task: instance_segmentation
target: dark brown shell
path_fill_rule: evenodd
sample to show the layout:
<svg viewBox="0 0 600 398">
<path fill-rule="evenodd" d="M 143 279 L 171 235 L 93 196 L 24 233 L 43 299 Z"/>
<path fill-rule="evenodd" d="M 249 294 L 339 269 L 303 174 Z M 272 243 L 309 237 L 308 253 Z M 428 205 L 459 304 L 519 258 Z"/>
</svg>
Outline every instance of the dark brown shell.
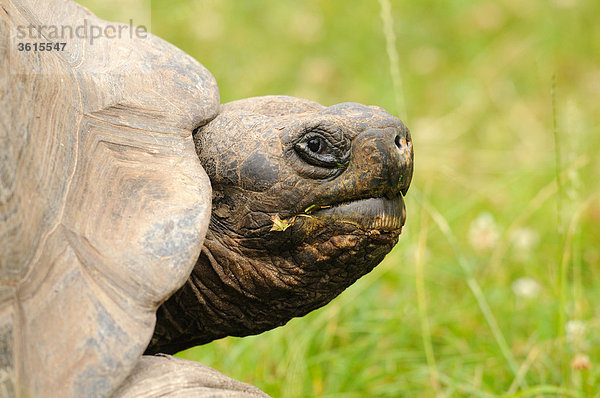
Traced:
<svg viewBox="0 0 600 398">
<path fill-rule="evenodd" d="M 148 34 L 148 38 L 97 39 L 91 46 L 88 39 L 60 39 L 66 43 L 64 51 L 40 52 L 16 50 L 19 41 L 45 41 L 16 37 L 17 27 L 33 25 L 78 26 L 85 22 L 104 28 L 108 24 L 75 3 L 65 0 L 17 0 L 0 3 L 0 396 L 106 396 L 116 389 L 135 367 L 152 336 L 156 307 L 185 282 L 198 256 L 210 217 L 210 184 L 195 154 L 191 130 L 216 116 L 219 104 L 218 88 L 211 74 L 199 63 L 166 42 Z"/>
</svg>

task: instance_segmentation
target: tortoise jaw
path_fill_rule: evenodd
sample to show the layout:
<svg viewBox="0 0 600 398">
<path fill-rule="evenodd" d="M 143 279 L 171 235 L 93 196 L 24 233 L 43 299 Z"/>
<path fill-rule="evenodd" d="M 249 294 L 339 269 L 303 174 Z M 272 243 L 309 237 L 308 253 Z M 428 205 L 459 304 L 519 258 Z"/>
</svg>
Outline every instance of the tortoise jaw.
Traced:
<svg viewBox="0 0 600 398">
<path fill-rule="evenodd" d="M 348 223 L 352 224 L 364 230 L 374 230 L 385 232 L 401 231 L 406 219 L 406 211 L 404 201 L 402 195 L 398 195 L 391 198 L 383 197 L 374 197 L 363 199 L 359 199 L 348 202 L 343 202 L 317 210 L 312 214 L 315 218 L 328 221 Z"/>
</svg>

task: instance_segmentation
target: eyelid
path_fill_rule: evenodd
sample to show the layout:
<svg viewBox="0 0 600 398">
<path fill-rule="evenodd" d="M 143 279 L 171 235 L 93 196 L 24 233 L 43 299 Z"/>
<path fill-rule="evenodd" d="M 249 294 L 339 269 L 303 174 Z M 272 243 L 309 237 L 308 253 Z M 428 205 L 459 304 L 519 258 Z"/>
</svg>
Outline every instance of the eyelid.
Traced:
<svg viewBox="0 0 600 398">
<path fill-rule="evenodd" d="M 334 148 L 334 147 L 330 141 L 326 137 L 321 134 L 313 132 L 310 132 L 305 135 L 304 136 L 298 143 L 305 142 L 303 143 L 307 143 L 310 141 L 314 139 L 318 139 L 319 140 L 324 144 L 325 144 L 326 148 Z"/>
<path fill-rule="evenodd" d="M 335 168 L 341 161 L 332 153 L 330 151 L 335 148 L 325 136 L 314 131 L 310 131 L 301 138 L 294 146 L 297 153 L 303 160 L 312 165 L 327 168 Z M 325 147 L 321 149 L 318 153 L 312 152 L 308 147 L 308 142 L 313 139 L 319 139 Z"/>
</svg>

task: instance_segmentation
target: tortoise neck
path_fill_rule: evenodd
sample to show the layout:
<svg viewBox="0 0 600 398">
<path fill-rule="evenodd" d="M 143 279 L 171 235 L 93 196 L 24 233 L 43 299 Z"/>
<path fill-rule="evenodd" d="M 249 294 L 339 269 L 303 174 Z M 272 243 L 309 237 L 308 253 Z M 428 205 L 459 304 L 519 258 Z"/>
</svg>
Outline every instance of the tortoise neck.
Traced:
<svg viewBox="0 0 600 398">
<path fill-rule="evenodd" d="M 145 354 L 165 353 L 172 354 L 182 350 L 228 336 L 245 336 L 259 333 L 284 324 L 293 316 L 286 311 L 272 311 L 277 301 L 277 293 L 273 296 L 264 294 L 265 287 L 257 286 L 256 279 L 272 278 L 274 275 L 264 275 L 266 269 L 264 261 L 245 255 L 240 251 L 229 249 L 240 246 L 228 241 L 234 238 L 227 236 L 218 238 L 210 230 L 207 235 L 199 258 L 187 282 L 158 308 L 155 332 Z M 268 303 L 262 301 L 259 297 L 271 297 Z"/>
<path fill-rule="evenodd" d="M 386 250 L 372 250 L 366 238 L 350 241 L 357 256 L 342 255 L 345 249 L 339 249 L 340 239 L 336 240 L 337 246 L 327 240 L 318 247 L 307 245 L 294 246 L 290 244 L 274 248 L 275 243 L 264 239 L 246 238 L 227 231 L 214 229 L 210 226 L 201 254 L 186 284 L 172 295 L 157 311 L 157 321 L 153 337 L 146 353 L 172 353 L 227 336 L 244 336 L 256 334 L 286 324 L 291 318 L 302 316 L 327 303 L 381 260 L 396 242 L 397 234 L 392 237 Z"/>
</svg>

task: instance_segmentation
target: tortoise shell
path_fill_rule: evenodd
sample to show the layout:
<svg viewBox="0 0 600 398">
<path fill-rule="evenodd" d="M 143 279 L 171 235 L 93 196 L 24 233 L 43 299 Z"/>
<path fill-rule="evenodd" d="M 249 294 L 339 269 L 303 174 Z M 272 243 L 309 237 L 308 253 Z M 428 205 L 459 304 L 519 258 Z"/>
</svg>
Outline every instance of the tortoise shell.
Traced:
<svg viewBox="0 0 600 398">
<path fill-rule="evenodd" d="M 90 40 L 64 37 L 65 47 L 58 51 L 19 51 L 19 29 L 44 26 L 121 26 L 100 20 L 89 11 L 70 1 L 15 0 L 1 5 L 0 12 L 0 130 L 0 345 L 0 395 L 35 396 L 106 396 L 116 389 L 136 366 L 153 333 L 156 308 L 186 280 L 200 252 L 210 216 L 211 187 L 193 147 L 192 129 L 214 118 L 219 108 L 219 92 L 213 76 L 198 62 L 165 41 L 151 35 Z"/>
</svg>

